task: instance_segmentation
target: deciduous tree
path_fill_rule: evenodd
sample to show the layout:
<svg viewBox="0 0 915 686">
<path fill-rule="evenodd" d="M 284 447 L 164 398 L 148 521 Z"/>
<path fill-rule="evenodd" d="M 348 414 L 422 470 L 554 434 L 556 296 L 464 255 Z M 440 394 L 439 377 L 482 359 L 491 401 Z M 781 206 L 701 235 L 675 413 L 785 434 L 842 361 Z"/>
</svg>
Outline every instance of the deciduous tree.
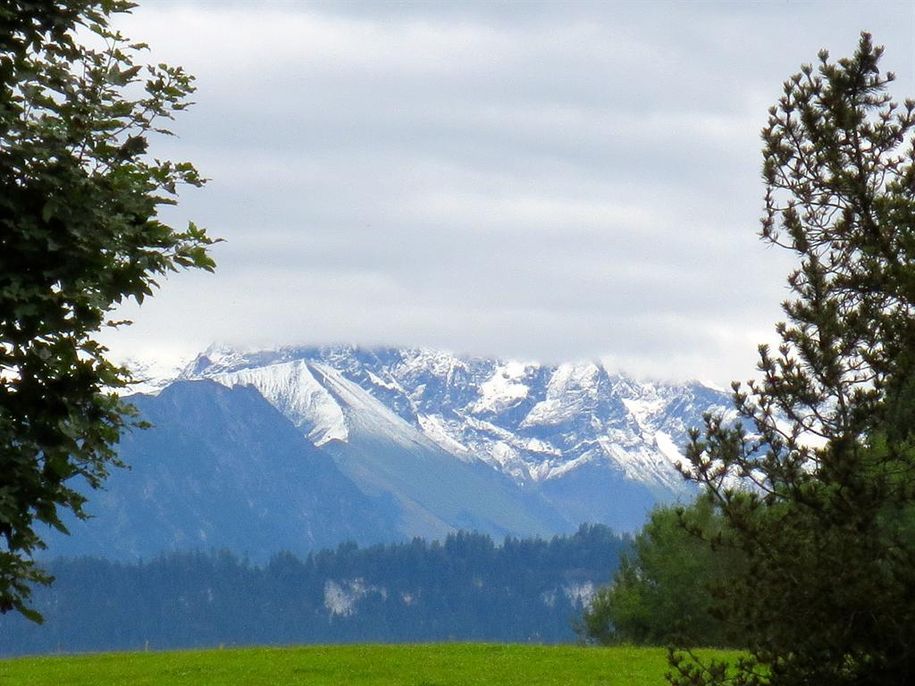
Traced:
<svg viewBox="0 0 915 686">
<path fill-rule="evenodd" d="M 709 534 L 720 531 L 721 521 L 710 501 L 701 498 L 688 508 L 668 506 L 657 508 L 633 542 L 633 550 L 622 561 L 611 584 L 599 589 L 580 621 L 578 631 L 587 639 L 603 644 L 618 644 L 712 646 L 741 646 L 741 637 L 732 635 L 727 624 L 711 613 L 712 599 L 709 594 L 725 584 L 737 573 L 742 561 L 734 551 L 721 545 L 711 545 Z M 698 528 L 705 536 L 692 533 Z"/>
<path fill-rule="evenodd" d="M 113 309 L 127 298 L 141 301 L 157 287 L 156 278 L 183 267 L 214 268 L 206 249 L 213 241 L 193 224 L 180 231 L 160 220 L 159 207 L 175 203 L 179 185 L 201 186 L 204 181 L 191 163 L 156 160 L 146 151 L 152 136 L 169 134 L 165 126 L 175 113 L 187 107 L 193 79 L 180 68 L 134 63 L 147 46 L 129 42 L 109 25 L 112 15 L 130 10 L 133 4 L 122 0 L 8 0 L 0 5 L 0 611 L 18 610 L 37 619 L 26 604 L 32 583 L 50 581 L 33 559 L 47 525 L 63 529 L 62 516 L 67 510 L 84 517 L 85 487 L 99 487 L 111 467 L 119 464 L 114 448 L 132 413 L 115 392 L 129 382 L 129 373 L 111 362 L 97 337 Z"/>
</svg>

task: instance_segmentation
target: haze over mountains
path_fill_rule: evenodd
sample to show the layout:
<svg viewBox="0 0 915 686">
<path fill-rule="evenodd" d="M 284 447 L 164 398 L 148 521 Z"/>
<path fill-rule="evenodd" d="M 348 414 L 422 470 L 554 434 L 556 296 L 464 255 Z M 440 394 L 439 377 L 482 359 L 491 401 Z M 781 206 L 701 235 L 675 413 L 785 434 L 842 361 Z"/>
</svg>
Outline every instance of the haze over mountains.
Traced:
<svg viewBox="0 0 915 686">
<path fill-rule="evenodd" d="M 401 540 L 417 536 L 440 538 L 460 528 L 502 537 L 572 532 L 583 522 L 605 523 L 622 532 L 639 528 L 651 506 L 689 494 L 675 467 L 688 427 L 700 424 L 703 412 L 728 410 L 728 395 L 696 382 L 677 384 L 638 381 L 590 362 L 554 366 L 466 357 L 422 349 L 365 349 L 335 345 L 246 352 L 212 346 L 174 378 L 160 380 L 153 393 L 131 398 L 154 428 L 124 437 L 120 453 L 132 469 L 114 473 L 105 492 L 92 494 L 89 505 L 96 519 L 72 524 L 73 538 L 53 537 L 50 554 L 88 553 L 121 558 L 149 557 L 165 550 L 227 548 L 262 560 L 283 549 L 299 553 L 349 540 L 365 543 Z"/>
</svg>

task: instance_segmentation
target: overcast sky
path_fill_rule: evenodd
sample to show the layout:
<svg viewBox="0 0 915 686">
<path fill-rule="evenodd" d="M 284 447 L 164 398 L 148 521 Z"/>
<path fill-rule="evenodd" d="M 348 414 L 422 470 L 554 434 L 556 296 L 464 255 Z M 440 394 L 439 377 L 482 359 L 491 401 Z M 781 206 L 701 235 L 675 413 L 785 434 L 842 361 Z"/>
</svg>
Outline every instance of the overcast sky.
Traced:
<svg viewBox="0 0 915 686">
<path fill-rule="evenodd" d="M 862 29 L 887 47 L 884 65 L 899 75 L 893 93 L 900 98 L 915 96 L 915 5 L 909 2 L 631 3 L 352 2 L 344 3 L 171 2 L 148 0 L 117 26 L 152 46 L 151 60 L 180 64 L 197 77 L 196 106 L 176 122 L 177 139 L 154 142 L 150 151 L 160 157 L 192 160 L 211 181 L 203 190 L 188 190 L 168 218 L 182 225 L 190 218 L 227 241 L 213 249 L 219 268 L 214 275 L 183 273 L 170 278 L 151 301 L 121 312 L 137 322 L 107 339 L 116 355 L 189 355 L 216 341 L 251 347 L 293 343 L 431 346 L 457 352 L 555 362 L 598 357 L 641 376 L 704 379 L 722 384 L 753 375 L 757 342 L 771 338 L 791 260 L 756 238 L 762 203 L 759 132 L 784 80 L 825 46 L 836 57 L 851 54 Z"/>
</svg>

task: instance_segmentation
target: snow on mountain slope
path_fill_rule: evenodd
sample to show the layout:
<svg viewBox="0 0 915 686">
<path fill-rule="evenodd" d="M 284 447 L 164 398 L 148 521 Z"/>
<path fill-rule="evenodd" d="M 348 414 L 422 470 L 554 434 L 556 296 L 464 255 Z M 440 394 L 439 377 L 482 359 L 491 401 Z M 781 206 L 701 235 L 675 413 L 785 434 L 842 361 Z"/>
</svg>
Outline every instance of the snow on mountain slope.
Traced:
<svg viewBox="0 0 915 686">
<path fill-rule="evenodd" d="M 485 381 L 479 385 L 479 399 L 468 409 L 475 414 L 497 414 L 515 405 L 526 398 L 531 390 L 525 382 L 529 366 L 516 362 L 509 362 L 495 368 L 492 375 Z"/>
<path fill-rule="evenodd" d="M 206 359 L 202 357 L 187 369 L 186 376 L 207 378 L 227 386 L 252 386 L 333 459 L 339 469 L 367 495 L 389 503 L 398 514 L 396 528 L 399 536 L 440 538 L 459 528 L 481 531 L 496 535 L 549 535 L 574 528 L 577 522 L 568 521 L 538 494 L 525 492 L 506 476 L 492 470 L 470 452 L 455 443 L 437 417 L 426 418 L 408 413 L 410 421 L 394 410 L 396 398 L 404 396 L 402 387 L 362 367 L 354 368 L 338 355 L 333 358 L 346 374 L 318 355 L 298 356 L 258 353 L 253 362 L 222 351 L 213 356 L 209 350 Z M 391 406 L 355 381 L 356 378 L 391 401 Z"/>
<path fill-rule="evenodd" d="M 391 410 L 383 403 L 357 384 L 347 379 L 335 369 L 325 364 L 315 363 L 310 366 L 314 374 L 336 403 L 345 417 L 345 425 L 364 434 L 375 436 L 383 436 L 394 443 L 410 449 L 417 447 L 428 449 L 436 448 L 437 444 L 423 433 L 420 427 L 414 427 Z"/>
<path fill-rule="evenodd" d="M 324 383 L 318 381 L 307 363 L 303 359 L 290 362 L 282 362 L 261 367 L 245 367 L 232 371 L 216 371 L 205 376 L 228 387 L 252 385 L 273 405 L 302 430 L 317 447 L 333 440 L 348 440 L 348 425 L 341 406 Z M 318 373 L 322 381 L 326 381 L 326 375 Z"/>
<path fill-rule="evenodd" d="M 190 362 L 189 356 L 171 355 L 163 355 L 162 357 L 153 359 L 132 357 L 119 359 L 115 359 L 116 363 L 128 369 L 133 377 L 133 383 L 118 392 L 122 395 L 127 395 L 138 393 L 149 395 L 156 395 L 179 376 Z"/>
<path fill-rule="evenodd" d="M 562 479 L 585 467 L 607 471 L 617 478 L 645 485 L 662 499 L 684 492 L 684 483 L 675 467 L 690 426 L 700 425 L 704 411 L 728 412 L 728 395 L 698 383 L 670 384 L 640 381 L 608 371 L 597 361 L 554 366 L 466 357 L 425 349 L 368 349 L 340 346 L 322 348 L 287 348 L 249 353 L 212 347 L 184 370 L 185 378 L 209 377 L 227 385 L 252 384 L 320 446 L 332 440 L 347 441 L 352 431 L 382 434 L 404 446 L 435 447 L 464 462 L 482 461 L 522 485 Z"/>
</svg>

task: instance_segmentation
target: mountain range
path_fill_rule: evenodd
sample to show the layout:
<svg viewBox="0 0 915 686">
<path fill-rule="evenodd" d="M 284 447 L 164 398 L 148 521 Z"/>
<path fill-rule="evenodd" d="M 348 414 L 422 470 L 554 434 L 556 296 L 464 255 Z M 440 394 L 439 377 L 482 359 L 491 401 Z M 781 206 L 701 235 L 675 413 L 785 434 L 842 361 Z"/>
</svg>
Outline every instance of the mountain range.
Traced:
<svg viewBox="0 0 915 686">
<path fill-rule="evenodd" d="M 126 434 L 119 453 L 132 469 L 115 472 L 103 493 L 90 494 L 91 521 L 72 523 L 73 538 L 52 536 L 51 554 L 91 553 L 131 559 L 189 547 L 226 548 L 260 559 L 282 549 L 301 552 L 349 540 L 365 543 L 401 540 L 415 536 L 438 538 L 461 528 L 499 536 L 549 535 L 574 531 L 581 522 L 604 523 L 621 532 L 638 528 L 653 505 L 691 496 L 676 467 L 689 427 L 700 425 L 703 412 L 728 412 L 728 394 L 697 382 L 671 383 L 639 381 L 594 362 L 552 365 L 459 356 L 425 349 L 334 347 L 289 347 L 251 352 L 213 345 L 175 375 L 147 381 L 146 392 L 129 398 L 154 428 Z"/>
</svg>

